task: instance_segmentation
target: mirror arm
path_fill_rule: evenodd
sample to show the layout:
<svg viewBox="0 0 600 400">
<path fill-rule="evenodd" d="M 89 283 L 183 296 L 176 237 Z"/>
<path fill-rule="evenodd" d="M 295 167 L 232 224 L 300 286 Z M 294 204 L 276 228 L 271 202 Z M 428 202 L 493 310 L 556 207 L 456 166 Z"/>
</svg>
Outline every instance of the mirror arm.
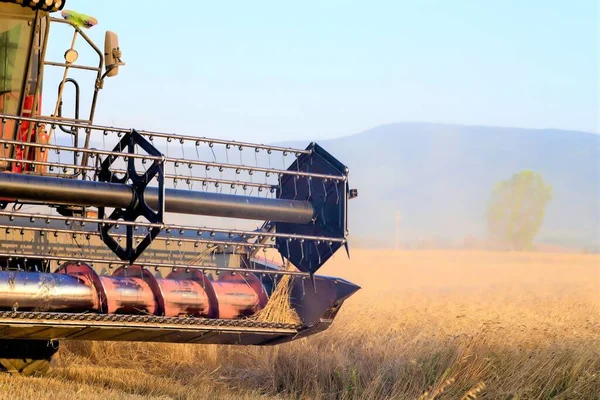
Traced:
<svg viewBox="0 0 600 400">
<path fill-rule="evenodd" d="M 106 69 L 105 73 L 101 76 L 100 81 L 104 81 L 104 80 L 109 73 L 114 69 L 120 66 L 124 65 L 124 63 L 115 63 L 117 64 L 113 64 L 106 67 Z"/>
<path fill-rule="evenodd" d="M 106 71 L 104 73 L 101 77 L 100 80 L 103 81 L 106 77 L 112 70 L 118 66 L 117 64 L 114 64 L 106 67 Z"/>
</svg>

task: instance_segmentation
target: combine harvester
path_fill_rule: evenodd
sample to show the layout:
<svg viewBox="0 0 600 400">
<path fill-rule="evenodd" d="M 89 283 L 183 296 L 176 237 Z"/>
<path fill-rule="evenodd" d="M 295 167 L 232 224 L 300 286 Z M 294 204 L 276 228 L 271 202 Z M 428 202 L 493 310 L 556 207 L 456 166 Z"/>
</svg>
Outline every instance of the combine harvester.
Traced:
<svg viewBox="0 0 600 400">
<path fill-rule="evenodd" d="M 46 372 L 61 340 L 127 341 L 253 345 L 273 345 L 305 337 L 328 328 L 343 302 L 360 287 L 341 279 L 314 274 L 341 246 L 347 249 L 347 204 L 357 193 L 348 186 L 348 168 L 315 143 L 301 149 L 101 126 L 93 123 L 98 94 L 108 77 L 115 77 L 123 64 L 116 34 L 108 30 L 102 52 L 83 31 L 98 23 L 93 18 L 63 9 L 66 0 L 0 0 L 0 370 L 26 375 Z M 51 27 L 72 30 L 70 47 L 65 46 L 64 59 L 50 60 L 47 51 Z M 49 116 L 42 115 L 42 81 L 58 70 L 58 96 Z M 74 72 L 92 74 L 89 115 L 80 118 L 80 88 L 78 80 L 71 77 Z M 195 222 L 199 217 L 215 221 L 254 220 L 252 229 L 209 228 Z M 80 45 L 97 59 L 92 66 L 79 62 Z M 75 106 L 73 118 L 65 117 L 64 94 L 70 90 L 74 95 L 66 99 Z M 270 253 L 280 253 L 281 264 L 274 264 Z M 171 223 L 176 217 L 185 224 Z"/>
</svg>

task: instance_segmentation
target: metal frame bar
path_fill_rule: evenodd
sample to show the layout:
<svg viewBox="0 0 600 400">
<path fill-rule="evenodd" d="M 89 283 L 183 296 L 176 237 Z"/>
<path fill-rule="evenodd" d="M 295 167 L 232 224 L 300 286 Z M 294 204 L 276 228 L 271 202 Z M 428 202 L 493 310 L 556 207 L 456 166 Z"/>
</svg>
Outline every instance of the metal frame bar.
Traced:
<svg viewBox="0 0 600 400">
<path fill-rule="evenodd" d="M 312 154 L 311 150 L 300 149 L 244 142 L 240 142 L 214 138 L 200 137 L 146 131 L 142 130 L 137 130 L 141 135 L 146 136 L 158 137 L 167 139 L 169 138 L 179 140 L 189 141 L 217 145 L 229 145 L 233 147 L 244 147 L 262 150 L 269 150 L 279 152 L 286 152 L 292 154 Z M 119 133 L 127 133 L 132 131 L 132 129 L 99 125 L 79 123 L 75 121 L 65 122 L 65 126 L 108 132 Z M 45 116 L 37 118 L 23 117 L 19 117 L 11 115 L 0 114 L 0 118 L 20 119 L 24 121 L 32 122 L 36 122 L 48 124 L 56 124 L 63 120 L 53 116 Z"/>
<path fill-rule="evenodd" d="M 78 152 L 90 155 L 99 155 L 112 156 L 122 158 L 135 158 L 148 161 L 159 160 L 163 160 L 167 163 L 180 164 L 184 164 L 241 171 L 262 172 L 266 174 L 281 175 L 290 175 L 298 177 L 306 177 L 342 181 L 347 180 L 346 176 L 342 176 L 286 170 L 271 168 L 249 166 L 247 165 L 221 163 L 168 157 L 164 156 L 163 157 L 125 153 L 103 150 L 79 148 L 68 146 L 33 143 L 28 143 L 12 140 L 0 139 L 0 144 L 27 147 L 31 147 L 70 152 Z M 1 114 L 0 118 L 5 118 Z"/>
<path fill-rule="evenodd" d="M 166 179 L 207 183 L 231 185 L 232 190 L 238 186 L 245 187 L 256 187 L 265 189 L 274 190 L 279 186 L 273 185 L 254 182 L 240 181 L 215 178 L 211 178 L 192 176 L 188 176 L 169 174 L 163 174 Z M 66 173 L 65 169 L 82 169 L 89 171 L 99 172 L 102 168 L 89 166 L 77 166 L 70 164 L 51 162 L 46 162 L 30 160 L 22 160 L 11 158 L 2 158 L 2 160 L 10 162 L 46 166 L 58 168 L 58 169 L 62 168 L 66 175 L 45 173 L 40 174 L 32 172 L 24 172 L 27 174 L 46 175 L 50 176 L 67 177 L 73 176 Z M 119 174 L 125 174 L 128 172 L 123 169 L 113 169 L 112 172 Z"/>
<path fill-rule="evenodd" d="M 190 136 L 177 134 L 171 134 L 151 131 L 137 130 L 142 135 L 152 137 L 156 137 L 168 139 L 169 138 L 187 141 L 199 142 L 209 144 L 228 145 L 232 147 L 253 148 L 251 149 L 260 150 L 275 151 L 285 153 L 292 153 L 296 155 L 305 154 L 311 154 L 312 150 L 289 148 L 279 146 L 265 145 L 247 142 L 242 142 L 219 139 L 211 138 Z"/>
<path fill-rule="evenodd" d="M 115 224 L 113 220 L 82 217 L 68 217 L 35 213 L 15 212 L 0 211 L 0 216 L 5 216 L 12 220 L 17 217 L 29 218 L 30 220 L 41 219 L 48 221 L 52 220 L 59 221 L 63 221 L 67 224 L 74 222 L 82 223 L 81 227 L 87 223 L 91 223 L 107 225 L 126 226 L 141 227 L 151 228 L 160 227 L 168 233 L 171 231 L 177 231 L 181 234 L 187 231 L 202 233 L 207 232 L 211 234 L 221 233 L 226 234 L 230 237 L 239 236 L 242 238 L 263 238 L 267 237 L 272 238 L 282 238 L 292 240 L 303 240 L 334 243 L 346 243 L 346 238 L 338 238 L 289 234 L 272 232 L 252 231 L 229 229 L 180 225 L 160 224 L 155 223 L 119 221 Z"/>
<path fill-rule="evenodd" d="M 50 23 L 47 19 L 45 30 L 42 34 L 41 30 L 42 20 L 48 18 L 48 14 L 37 10 L 35 16 L 33 27 L 33 35 L 31 43 L 30 53 L 28 63 L 28 71 L 26 79 L 27 83 L 29 82 L 29 78 L 30 70 L 32 70 L 33 66 L 31 61 L 38 55 L 33 53 L 40 51 L 35 80 L 35 87 L 33 90 L 34 99 L 30 113 L 31 116 L 36 116 L 36 112 L 39 105 L 41 94 L 41 85 L 44 74 L 44 60 L 46 52 L 49 33 L 49 27 Z M 31 142 L 33 128 L 33 124 L 29 124 L 27 131 L 27 138 L 26 142 Z M 40 35 L 43 35 L 42 39 L 41 48 L 36 44 L 36 39 L 38 39 Z M 26 95 L 24 92 L 23 102 L 20 114 L 21 116 L 24 111 L 24 102 Z M 28 157 L 28 151 L 24 151 L 24 158 Z"/>
<path fill-rule="evenodd" d="M 29 325 L 56 326 L 60 328 L 72 326 L 80 326 L 84 328 L 100 326 L 114 328 L 146 328 L 154 326 L 158 329 L 197 330 L 205 330 L 209 332 L 216 330 L 221 330 L 225 332 L 247 332 L 245 331 L 268 333 L 293 334 L 305 327 L 302 323 L 297 325 L 281 323 L 260 322 L 247 319 L 226 319 L 166 317 L 160 316 L 78 313 L 0 311 L 0 324 L 21 325 Z"/>
<path fill-rule="evenodd" d="M 91 70 L 97 72 L 97 75 L 95 84 L 95 88 L 90 111 L 89 120 L 92 121 L 95 114 L 98 93 L 101 88 L 101 83 L 102 71 L 104 67 L 104 58 L 103 53 L 96 45 L 80 28 L 69 21 L 62 19 L 50 17 L 50 22 L 65 24 L 71 26 L 75 31 L 75 35 L 79 34 L 97 54 L 99 58 L 98 67 L 88 67 L 70 64 L 65 64 L 65 69 L 71 68 Z M 59 63 L 48 62 L 44 61 L 44 65 L 49 65 L 58 66 Z M 57 100 L 58 105 L 63 96 L 59 96 Z M 62 83 L 64 86 L 64 81 L 66 77 L 66 73 Z"/>
<path fill-rule="evenodd" d="M 214 239 L 194 239 L 171 236 L 157 236 L 154 240 L 163 242 L 174 241 L 185 243 L 203 243 L 228 246 L 237 247 L 247 247 L 251 249 L 260 249 L 275 248 L 275 244 L 270 244 L 243 242 L 238 242 Z M 100 233 L 96 231 L 92 231 L 68 229 L 49 228 L 35 227 L 31 227 L 19 225 L 6 225 L 0 224 L 0 230 L 4 229 L 7 234 L 11 234 L 7 230 L 19 230 L 41 232 L 55 234 L 55 233 L 68 235 L 91 236 L 100 237 Z M 113 234 L 114 237 L 125 238 L 126 234 Z M 134 235 L 134 238 L 139 239 L 143 238 L 145 236 L 139 235 Z"/>
<path fill-rule="evenodd" d="M 70 64 L 54 62 L 46 61 L 48 62 L 44 62 L 44 65 L 60 67 L 85 70 L 96 71 L 101 71 L 99 68 L 86 66 L 84 65 Z"/>
<path fill-rule="evenodd" d="M 144 268 L 148 267 L 152 268 L 189 269 L 202 270 L 203 272 L 210 271 L 228 272 L 241 274 L 250 273 L 265 275 L 274 275 L 283 276 L 287 275 L 308 278 L 313 276 L 307 272 L 280 270 L 274 270 L 234 267 L 203 266 L 199 265 L 166 263 L 140 262 L 136 264 Z M 131 265 L 126 261 L 98 259 L 81 259 L 70 257 L 62 257 L 50 255 L 45 255 L 21 253 L 10 253 L 0 252 L 0 258 L 10 259 L 13 258 L 21 258 L 25 260 L 40 260 L 49 261 L 83 263 L 108 265 L 110 269 L 116 267 L 127 267 Z"/>
</svg>

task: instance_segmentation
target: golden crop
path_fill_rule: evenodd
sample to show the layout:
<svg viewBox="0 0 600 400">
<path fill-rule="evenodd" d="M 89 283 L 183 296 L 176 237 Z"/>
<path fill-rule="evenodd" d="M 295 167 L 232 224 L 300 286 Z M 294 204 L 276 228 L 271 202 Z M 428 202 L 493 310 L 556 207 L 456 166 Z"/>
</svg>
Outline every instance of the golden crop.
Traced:
<svg viewBox="0 0 600 400">
<path fill-rule="evenodd" d="M 497 253 L 473 251 L 396 251 L 354 250 L 349 261 L 341 251 L 320 273 L 343 277 L 362 286 L 362 290 L 345 303 L 333 326 L 324 333 L 276 347 L 229 347 L 132 343 L 63 343 L 49 376 L 42 378 L 24 378 L 0 376 L 0 398 L 13 399 L 176 399 L 231 398 L 374 399 L 575 399 L 596 400 L 600 398 L 600 258 L 596 255 L 545 253 Z"/>
</svg>

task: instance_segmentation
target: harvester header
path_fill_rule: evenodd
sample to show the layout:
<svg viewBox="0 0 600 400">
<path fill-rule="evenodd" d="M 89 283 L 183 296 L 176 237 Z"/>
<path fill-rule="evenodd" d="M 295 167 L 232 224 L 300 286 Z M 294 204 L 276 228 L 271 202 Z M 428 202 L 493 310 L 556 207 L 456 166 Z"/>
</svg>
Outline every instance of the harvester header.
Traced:
<svg viewBox="0 0 600 400">
<path fill-rule="evenodd" d="M 329 326 L 344 301 L 359 288 L 343 279 L 314 275 L 342 246 L 348 250 L 348 203 L 357 193 L 349 187 L 349 168 L 316 143 L 297 148 L 203 137 L 200 132 L 186 135 L 100 125 L 94 122 L 97 99 L 106 79 L 116 76 L 124 64 L 116 33 L 107 30 L 102 52 L 82 30 L 97 24 L 95 18 L 64 9 L 64 0 L 14 1 L 0 0 L 0 54 L 5 61 L 0 69 L 0 368 L 28 371 L 48 361 L 53 352 L 42 345 L 59 340 L 120 340 L 263 345 L 281 343 L 318 332 Z M 64 60 L 50 60 L 46 52 L 52 25 L 72 29 L 73 39 L 65 45 Z M 49 93 L 58 93 L 45 113 L 42 104 L 42 88 L 48 85 L 46 69 L 58 70 L 58 83 Z M 70 74 L 76 70 L 90 74 L 90 106 L 84 113 L 80 96 L 85 87 Z M 87 46 L 98 59 L 88 65 L 78 58 L 80 46 Z M 64 100 L 74 104 L 73 115 L 67 116 L 63 109 Z M 63 18 L 53 18 L 50 13 L 61 10 Z M 228 221 L 238 221 L 235 229 Z"/>
</svg>

